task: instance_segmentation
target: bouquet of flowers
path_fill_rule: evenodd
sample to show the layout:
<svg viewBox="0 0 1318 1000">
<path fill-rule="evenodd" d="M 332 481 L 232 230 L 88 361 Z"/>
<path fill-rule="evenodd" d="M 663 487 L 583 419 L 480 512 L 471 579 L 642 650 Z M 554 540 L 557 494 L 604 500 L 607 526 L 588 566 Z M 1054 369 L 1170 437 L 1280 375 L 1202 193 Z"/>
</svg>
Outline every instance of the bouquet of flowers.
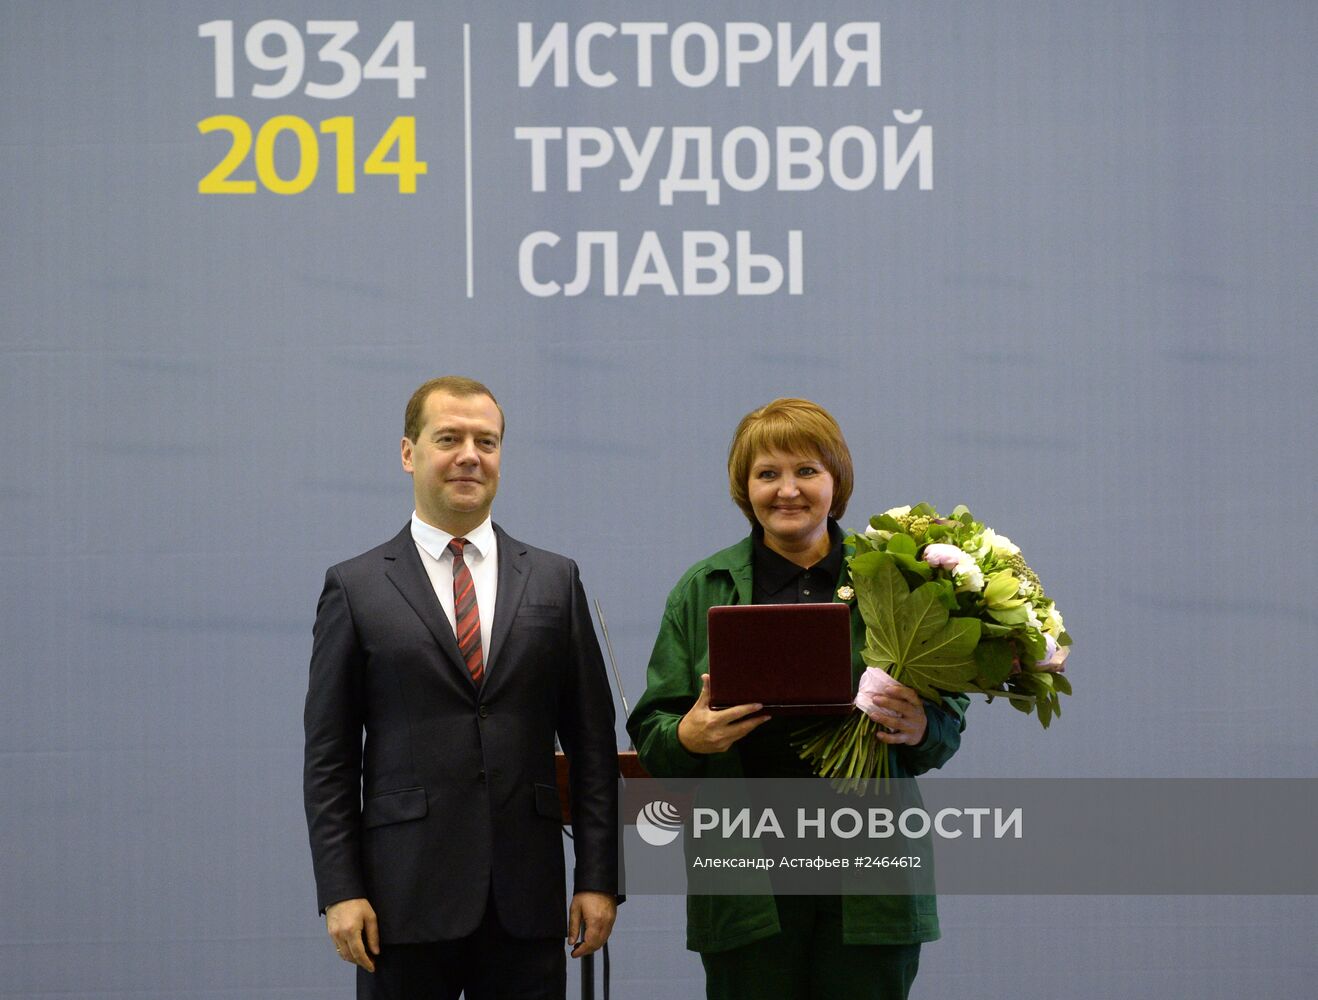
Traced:
<svg viewBox="0 0 1318 1000">
<path fill-rule="evenodd" d="M 930 504 L 894 508 L 872 518 L 866 531 L 847 536 L 849 583 L 838 588 L 839 598 L 855 601 L 867 629 L 863 656 L 868 667 L 855 702 L 859 710 L 840 723 L 830 720 L 809 729 L 798 743 L 801 757 L 814 765 L 816 774 L 852 783 L 888 775 L 888 744 L 875 739 L 885 711 L 873 703 L 873 695 L 894 681 L 912 688 L 923 698 L 940 705 L 943 693 L 975 693 L 1003 699 L 1025 714 L 1035 713 L 1045 729 L 1060 710 L 1060 694 L 1071 694 L 1071 685 L 1062 672 L 1071 641 L 1053 601 L 1010 539 L 977 521 L 963 505 L 944 518 Z"/>
</svg>

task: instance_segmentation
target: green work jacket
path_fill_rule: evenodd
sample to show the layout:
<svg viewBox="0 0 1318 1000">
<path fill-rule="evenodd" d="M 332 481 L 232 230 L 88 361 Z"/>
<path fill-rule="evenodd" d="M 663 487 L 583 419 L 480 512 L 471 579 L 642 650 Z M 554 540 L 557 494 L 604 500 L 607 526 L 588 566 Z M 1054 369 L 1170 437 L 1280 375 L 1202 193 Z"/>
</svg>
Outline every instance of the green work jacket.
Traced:
<svg viewBox="0 0 1318 1000">
<path fill-rule="evenodd" d="M 735 745 L 725 752 L 705 755 L 689 753 L 677 738 L 678 723 L 698 698 L 702 674 L 708 672 L 707 611 L 714 606 L 752 603 L 752 540 L 750 536 L 691 567 L 670 593 L 647 670 L 647 689 L 628 719 L 627 727 L 646 771 L 657 777 L 696 778 L 742 778 L 741 756 Z M 727 896 L 691 895 L 687 897 L 687 948 L 699 952 L 720 952 L 780 933 L 775 897 L 766 895 Z M 913 944 L 937 939 L 940 934 L 934 896 L 843 896 L 844 943 L 858 944 Z M 959 747 L 967 698 L 946 696 L 942 708 L 926 702 L 928 730 L 918 746 L 892 746 L 889 760 L 893 778 L 909 778 L 944 764 Z M 865 625 L 853 602 L 851 617 L 853 657 L 853 692 L 865 667 L 860 655 L 865 643 Z M 848 582 L 845 567 L 838 584 Z"/>
</svg>

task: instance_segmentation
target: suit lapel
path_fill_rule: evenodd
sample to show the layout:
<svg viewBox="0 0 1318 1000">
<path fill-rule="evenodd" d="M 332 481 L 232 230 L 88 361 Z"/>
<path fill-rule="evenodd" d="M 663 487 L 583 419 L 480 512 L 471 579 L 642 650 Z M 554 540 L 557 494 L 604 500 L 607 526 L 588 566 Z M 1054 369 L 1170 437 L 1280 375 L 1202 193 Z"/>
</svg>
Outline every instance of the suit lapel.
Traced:
<svg viewBox="0 0 1318 1000">
<path fill-rule="evenodd" d="M 409 523 L 389 544 L 385 553 L 386 575 L 429 630 L 452 667 L 461 674 L 474 692 L 474 686 L 470 674 L 461 656 L 454 634 L 418 554 Z"/>
<path fill-rule="evenodd" d="M 508 536 L 498 525 L 493 525 L 497 538 L 498 583 L 495 612 L 491 633 L 490 647 L 486 656 L 486 668 L 490 673 L 489 682 L 499 684 L 501 675 L 511 668 L 511 660 L 500 670 L 495 670 L 509 635 L 524 593 L 530 569 L 527 553 L 527 546 Z"/>
</svg>

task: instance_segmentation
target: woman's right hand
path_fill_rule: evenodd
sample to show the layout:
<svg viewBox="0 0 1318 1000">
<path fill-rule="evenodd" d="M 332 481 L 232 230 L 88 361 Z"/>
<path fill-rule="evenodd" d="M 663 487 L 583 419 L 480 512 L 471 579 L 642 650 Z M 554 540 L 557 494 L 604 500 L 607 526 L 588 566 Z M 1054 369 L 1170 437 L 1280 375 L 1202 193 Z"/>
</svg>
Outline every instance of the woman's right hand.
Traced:
<svg viewBox="0 0 1318 1000">
<path fill-rule="evenodd" d="M 696 703 L 679 722 L 677 736 L 682 746 L 693 754 L 710 754 L 724 751 L 769 719 L 769 715 L 754 715 L 763 709 L 763 705 L 758 703 L 744 704 L 721 710 L 712 710 L 708 691 L 709 674 L 701 674 L 702 688 Z"/>
</svg>

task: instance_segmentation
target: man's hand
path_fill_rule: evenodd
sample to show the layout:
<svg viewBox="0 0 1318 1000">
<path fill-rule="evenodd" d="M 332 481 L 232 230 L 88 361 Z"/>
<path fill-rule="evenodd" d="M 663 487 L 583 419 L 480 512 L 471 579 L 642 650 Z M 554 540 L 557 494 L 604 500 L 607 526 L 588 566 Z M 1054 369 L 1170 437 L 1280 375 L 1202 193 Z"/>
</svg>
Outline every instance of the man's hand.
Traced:
<svg viewBox="0 0 1318 1000">
<path fill-rule="evenodd" d="M 694 754 L 710 754 L 724 751 L 770 718 L 766 715 L 745 718 L 763 710 L 763 706 L 757 703 L 740 705 L 717 711 L 711 709 L 708 690 L 709 674 L 701 674 L 702 686 L 699 698 L 688 713 L 680 720 L 677 732 L 678 740 L 685 749 Z"/>
<path fill-rule="evenodd" d="M 373 973 L 376 967 L 371 956 L 380 954 L 379 934 L 376 914 L 368 900 L 364 898 L 355 898 L 337 902 L 326 909 L 327 929 L 340 958 Z"/>
<path fill-rule="evenodd" d="M 568 943 L 574 946 L 570 956 L 577 958 L 593 953 L 602 947 L 609 937 L 616 918 L 617 904 L 614 895 L 598 892 L 585 891 L 574 894 L 570 907 L 568 933 Z"/>
</svg>

